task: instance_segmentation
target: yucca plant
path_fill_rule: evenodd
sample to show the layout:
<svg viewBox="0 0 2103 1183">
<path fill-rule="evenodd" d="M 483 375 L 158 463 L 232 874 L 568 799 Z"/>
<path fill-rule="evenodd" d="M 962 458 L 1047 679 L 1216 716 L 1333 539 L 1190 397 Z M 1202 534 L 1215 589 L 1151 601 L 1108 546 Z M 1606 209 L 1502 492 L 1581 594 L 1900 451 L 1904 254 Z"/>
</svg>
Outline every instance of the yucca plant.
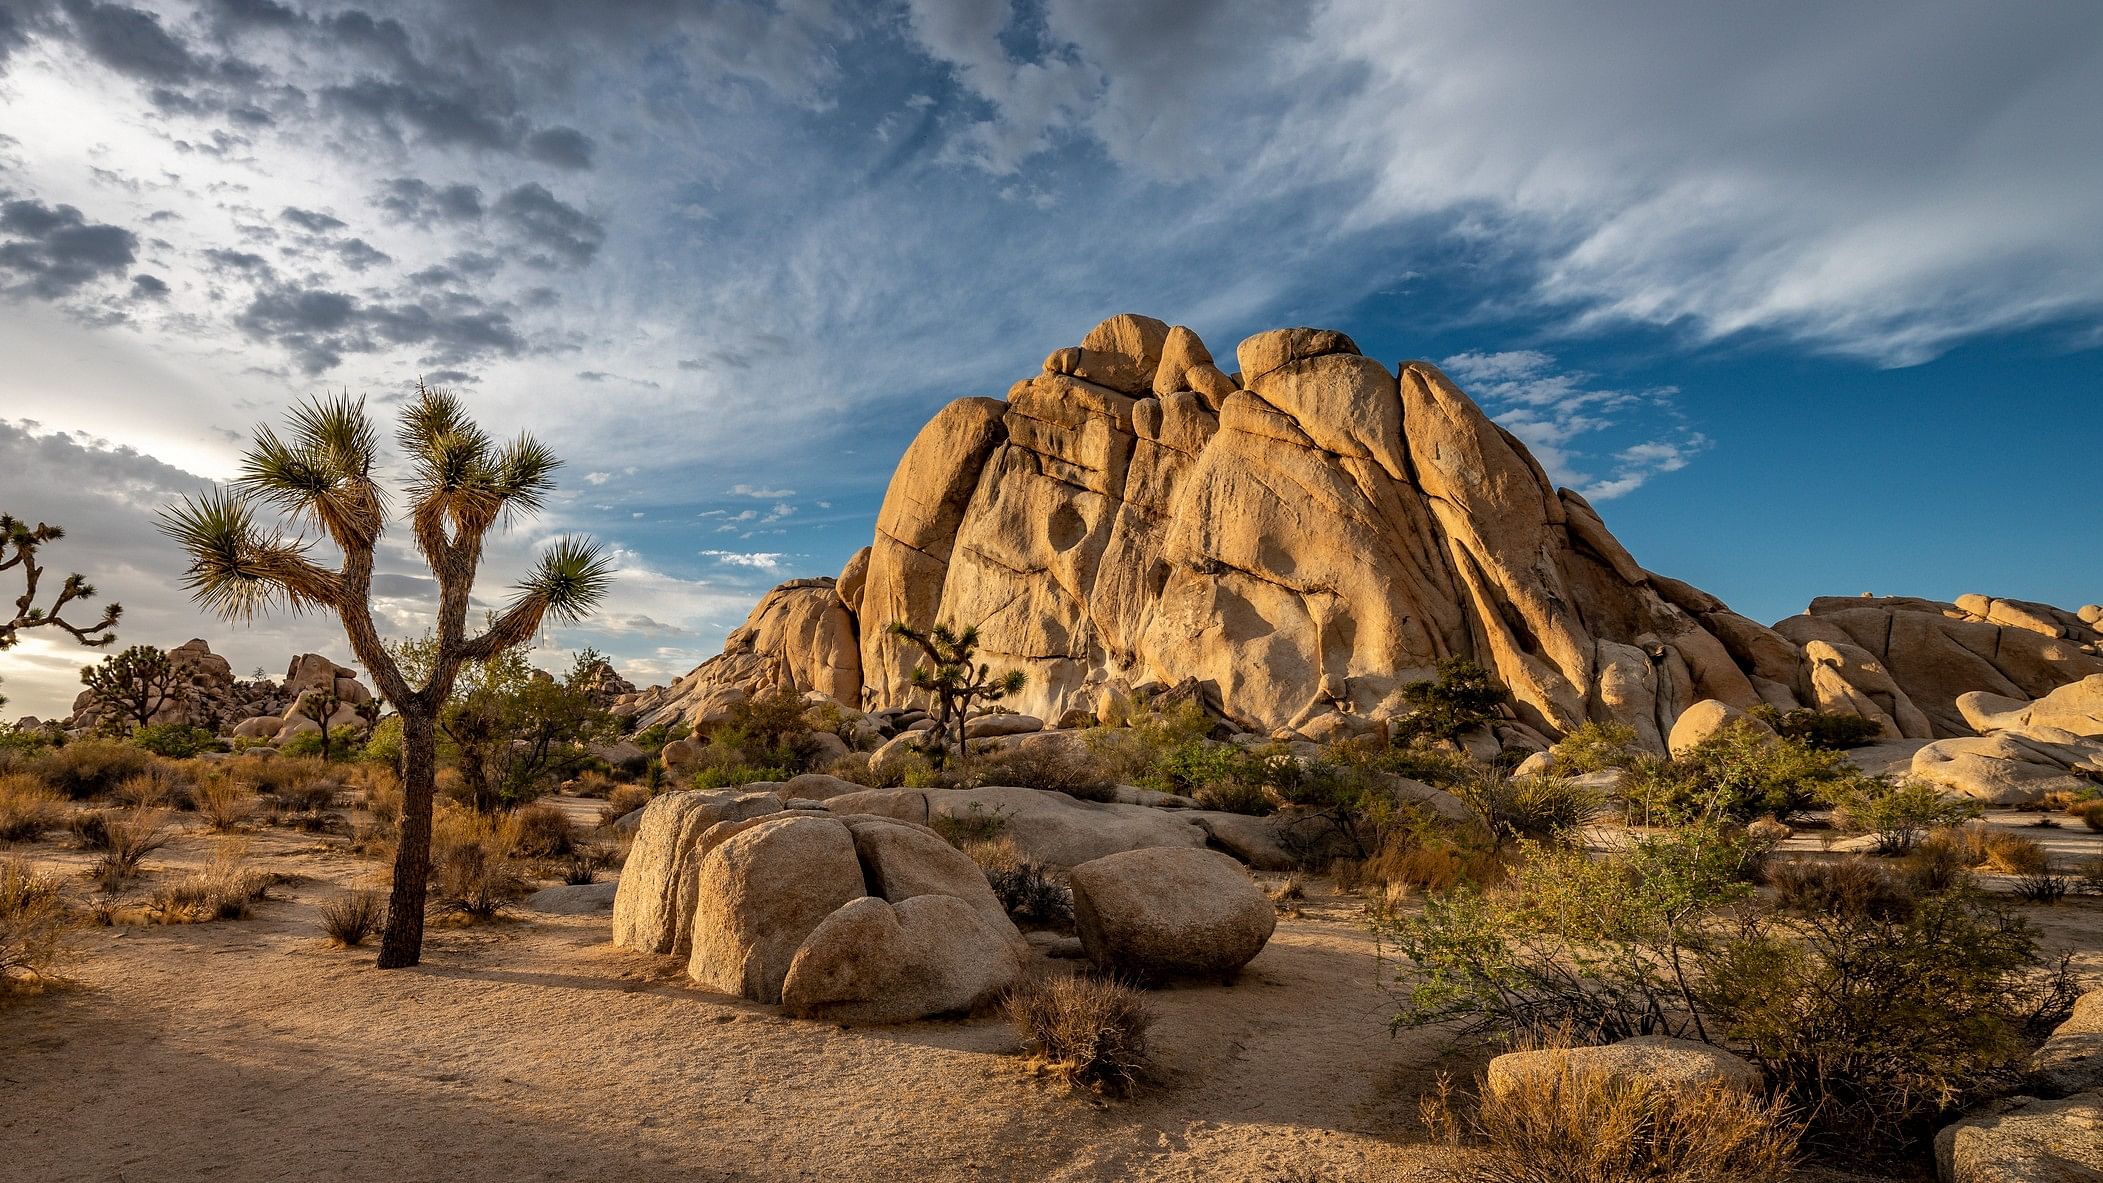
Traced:
<svg viewBox="0 0 2103 1183">
<path fill-rule="evenodd" d="M 903 622 L 893 622 L 889 633 L 919 647 L 928 661 L 910 672 L 910 685 L 931 695 L 936 705 L 938 741 L 929 753 L 938 768 L 952 752 L 960 762 L 966 754 L 966 727 L 974 702 L 994 703 L 1019 692 L 1025 684 L 1026 672 L 1014 669 L 995 679 L 986 663 L 974 663 L 979 638 L 976 626 L 956 630 L 938 623 L 924 633 Z"/>
<path fill-rule="evenodd" d="M 420 960 L 431 849 L 438 716 L 464 663 L 484 662 L 531 639 L 546 619 L 574 623 L 602 600 L 611 578 L 610 560 L 590 539 L 561 538 L 544 551 L 508 606 L 477 635 L 467 634 L 466 618 L 486 536 L 511 514 L 540 511 L 562 461 L 529 434 L 500 444 L 471 419 L 456 394 L 419 385 L 394 437 L 408 464 L 405 515 L 415 545 L 439 583 L 433 646 L 420 685 L 412 685 L 378 634 L 370 603 L 376 548 L 389 522 L 388 499 L 374 476 L 379 436 L 360 399 L 316 400 L 291 411 L 283 438 L 268 426 L 258 427 L 235 484 L 164 509 L 162 528 L 189 556 L 185 585 L 200 604 L 231 620 L 251 620 L 259 610 L 328 611 L 339 617 L 354 654 L 401 717 L 403 802 L 392 889 L 378 963 L 381 968 L 409 967 Z M 310 529 L 327 538 L 341 557 L 335 568 L 314 561 Z"/>
</svg>

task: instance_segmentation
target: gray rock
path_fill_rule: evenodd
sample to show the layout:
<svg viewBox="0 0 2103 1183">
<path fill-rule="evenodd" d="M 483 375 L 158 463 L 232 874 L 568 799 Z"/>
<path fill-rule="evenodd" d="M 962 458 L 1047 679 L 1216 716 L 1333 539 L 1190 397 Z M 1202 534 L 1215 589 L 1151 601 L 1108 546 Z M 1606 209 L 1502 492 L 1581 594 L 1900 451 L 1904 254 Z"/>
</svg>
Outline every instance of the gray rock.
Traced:
<svg viewBox="0 0 2103 1183">
<path fill-rule="evenodd" d="M 565 885 L 543 889 L 527 897 L 523 903 L 526 910 L 555 915 L 589 915 L 612 912 L 619 883 L 612 881 L 578 885 Z"/>
</svg>

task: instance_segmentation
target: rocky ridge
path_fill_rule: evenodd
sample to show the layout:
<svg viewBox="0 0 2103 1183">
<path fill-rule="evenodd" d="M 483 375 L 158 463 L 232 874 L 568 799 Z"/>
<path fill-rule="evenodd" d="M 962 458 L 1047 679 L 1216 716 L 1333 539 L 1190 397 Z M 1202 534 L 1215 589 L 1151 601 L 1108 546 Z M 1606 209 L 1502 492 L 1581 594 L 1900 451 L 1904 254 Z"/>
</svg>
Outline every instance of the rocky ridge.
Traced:
<svg viewBox="0 0 2103 1183">
<path fill-rule="evenodd" d="M 779 687 L 821 692 L 851 707 L 909 704 L 911 659 L 884 624 L 977 623 L 986 660 L 1031 675 L 1014 708 L 1046 719 L 1099 714 L 1137 689 L 1194 682 L 1213 711 L 1247 730 L 1326 737 L 1372 729 L 1403 710 L 1402 686 L 1431 676 L 1440 658 L 1471 657 L 1514 693 L 1497 743 L 1536 749 L 1587 720 L 1624 722 L 1658 752 L 1683 711 L 1698 702 L 1848 710 L 1880 722 L 1888 739 L 1925 741 L 1977 735 L 1957 699 L 1978 690 L 2023 703 L 2103 670 L 2103 612 L 1968 595 L 1953 603 L 1903 597 L 1819 598 L 1800 616 L 1764 627 L 1692 585 L 1643 569 L 1578 492 L 1554 487 L 1534 457 L 1431 364 L 1412 360 L 1390 371 L 1333 330 L 1281 328 L 1243 340 L 1228 374 L 1189 329 L 1130 314 L 1111 317 L 1000 398 L 963 398 L 939 410 L 909 447 L 892 477 L 872 541 L 834 579 L 791 580 L 767 594 L 721 653 L 675 684 L 624 697 L 619 709 L 644 721 L 705 720 L 741 696 Z"/>
</svg>

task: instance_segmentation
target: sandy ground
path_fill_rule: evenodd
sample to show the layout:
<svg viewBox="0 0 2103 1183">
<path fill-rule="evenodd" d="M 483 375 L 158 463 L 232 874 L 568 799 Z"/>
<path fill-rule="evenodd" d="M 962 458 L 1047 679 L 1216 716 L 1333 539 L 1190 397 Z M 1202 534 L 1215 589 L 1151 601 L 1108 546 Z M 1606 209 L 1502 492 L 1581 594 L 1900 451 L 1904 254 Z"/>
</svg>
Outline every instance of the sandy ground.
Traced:
<svg viewBox="0 0 2103 1183">
<path fill-rule="evenodd" d="M 252 836 L 251 865 L 296 876 L 246 921 L 86 929 L 70 969 L 75 985 L 0 1008 L 0 1180 L 18 1181 L 361 1180 L 528 1183 L 537 1180 L 1242 1180 L 1302 1183 L 1417 1179 L 1439 1151 L 1417 1142 L 1416 1099 L 1444 1068 L 1467 1080 L 1491 1053 L 1424 1031 L 1393 1036 L 1359 902 L 1315 889 L 1233 987 L 1195 986 L 1156 992 L 1154 1045 L 1163 1078 L 1138 1098 L 1105 1105 L 1028 1075 L 1007 1025 L 991 1018 L 862 1030 L 799 1022 L 689 986 L 677 961 L 613 949 L 606 917 L 542 917 L 432 930 L 420 969 L 378 973 L 368 950 L 334 950 L 317 932 L 317 906 L 372 872 L 334 839 L 268 829 Z M 2088 970 L 2103 970 L 2103 904 L 2086 899 L 2029 911 L 2053 948 L 2078 949 Z M 211 840 L 194 830 L 149 860 L 146 885 L 206 859 Z M 25 850 L 79 882 L 88 857 L 50 840 Z M 2103 853 L 2103 837 L 2066 829 L 2052 838 Z M 597 803 L 565 802 L 582 819 Z"/>
<path fill-rule="evenodd" d="M 1392 1038 L 1358 901 L 1323 896 L 1302 906 L 1233 987 L 1199 986 L 1157 992 L 1154 1044 L 1164 1078 L 1139 1098 L 1104 1106 L 1026 1074 L 1010 1028 L 993 1018 L 854 1030 L 777 1018 L 766 1008 L 691 988 L 677 961 L 614 950 L 605 917 L 542 917 L 431 932 L 421 968 L 381 974 L 366 951 L 333 950 L 317 932 L 317 906 L 371 869 L 325 838 L 268 830 L 253 837 L 252 865 L 309 878 L 275 890 L 250 921 L 89 929 L 80 938 L 73 987 L 7 1004 L 0 1026 L 0 1179 L 25 1181 L 496 1180 L 1381 1180 L 1414 1178 L 1415 1099 L 1441 1062 L 1444 1041 L 1420 1032 Z M 193 833 L 147 861 L 158 876 L 204 860 L 210 842 Z M 29 851 L 76 872 L 86 859 L 49 840 Z M 1465 1056 L 1444 1063 L 1464 1075 L 1481 1063 Z"/>
</svg>

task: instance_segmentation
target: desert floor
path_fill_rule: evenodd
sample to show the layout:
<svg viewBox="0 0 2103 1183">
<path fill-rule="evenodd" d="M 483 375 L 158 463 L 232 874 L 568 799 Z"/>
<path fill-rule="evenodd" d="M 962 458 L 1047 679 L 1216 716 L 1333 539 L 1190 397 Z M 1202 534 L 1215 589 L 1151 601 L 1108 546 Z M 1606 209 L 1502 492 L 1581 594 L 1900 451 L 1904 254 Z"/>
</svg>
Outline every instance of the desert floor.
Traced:
<svg viewBox="0 0 2103 1183">
<path fill-rule="evenodd" d="M 687 985 L 679 962 L 613 949 L 607 918 L 534 915 L 472 927 L 434 927 L 420 969 L 376 972 L 369 950 L 335 950 L 317 933 L 317 906 L 373 872 L 335 839 L 270 829 L 252 837 L 251 864 L 291 876 L 248 921 L 85 929 L 67 987 L 12 1002 L 0 1014 L 0 1180 L 14 1181 L 363 1180 L 525 1183 L 534 1180 L 1249 1180 L 1299 1183 L 1418 1179 L 1441 1151 L 1423 1143 L 1415 1102 L 1443 1070 L 1467 1080 L 1491 1053 L 1431 1031 L 1389 1035 L 1375 951 L 1359 902 L 1316 884 L 1235 986 L 1191 986 L 1157 992 L 1153 1042 L 1162 1078 L 1137 1098 L 1105 1105 L 1029 1075 L 1010 1029 L 995 1017 L 863 1030 L 794 1021 Z M 2082 899 L 2028 911 L 2054 949 L 2077 950 L 2086 969 L 2103 972 L 2103 903 Z M 147 862 L 157 876 L 203 863 L 211 841 L 195 829 Z M 49 840 L 26 851 L 77 876 L 88 857 Z M 2060 829 L 2052 844 L 2103 851 L 2103 837 Z"/>
</svg>

